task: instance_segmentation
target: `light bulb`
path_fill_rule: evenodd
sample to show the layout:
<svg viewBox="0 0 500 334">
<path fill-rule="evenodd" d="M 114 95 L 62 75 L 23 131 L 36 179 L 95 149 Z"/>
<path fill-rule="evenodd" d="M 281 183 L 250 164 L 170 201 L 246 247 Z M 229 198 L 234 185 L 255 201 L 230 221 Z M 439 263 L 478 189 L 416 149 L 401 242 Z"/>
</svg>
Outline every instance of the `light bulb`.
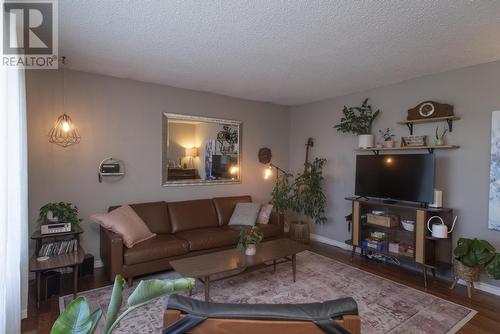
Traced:
<svg viewBox="0 0 500 334">
<path fill-rule="evenodd" d="M 70 130 L 70 126 L 68 122 L 66 121 L 65 120 L 62 124 L 62 129 L 64 132 L 68 132 Z"/>
<path fill-rule="evenodd" d="M 264 178 L 265 180 L 269 179 L 272 175 L 272 168 L 270 165 L 269 167 L 265 169 L 264 174 Z"/>
<path fill-rule="evenodd" d="M 239 169 L 238 166 L 232 166 L 230 169 L 230 174 L 235 175 L 237 174 Z"/>
</svg>

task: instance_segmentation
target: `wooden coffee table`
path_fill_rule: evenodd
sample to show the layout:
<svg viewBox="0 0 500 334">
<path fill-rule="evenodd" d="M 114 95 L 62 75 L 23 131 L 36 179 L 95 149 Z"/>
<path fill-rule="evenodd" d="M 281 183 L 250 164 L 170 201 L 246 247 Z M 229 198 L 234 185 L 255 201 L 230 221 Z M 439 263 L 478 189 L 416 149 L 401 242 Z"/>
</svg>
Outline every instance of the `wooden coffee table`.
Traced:
<svg viewBox="0 0 500 334">
<path fill-rule="evenodd" d="M 264 242 L 257 248 L 257 252 L 255 256 L 246 256 L 244 251 L 239 251 L 232 249 L 175 260 L 170 262 L 171 266 L 179 273 L 185 277 L 198 278 L 204 283 L 205 301 L 209 302 L 210 296 L 210 276 L 239 269 L 245 269 L 267 266 L 264 262 L 273 261 L 274 271 L 276 271 L 276 265 L 280 263 L 291 261 L 292 267 L 293 283 L 296 279 L 296 254 L 308 249 L 308 246 L 289 239 L 278 239 Z M 234 276 L 234 275 L 219 278 L 223 279 Z M 276 262 L 281 259 L 285 261 Z"/>
</svg>

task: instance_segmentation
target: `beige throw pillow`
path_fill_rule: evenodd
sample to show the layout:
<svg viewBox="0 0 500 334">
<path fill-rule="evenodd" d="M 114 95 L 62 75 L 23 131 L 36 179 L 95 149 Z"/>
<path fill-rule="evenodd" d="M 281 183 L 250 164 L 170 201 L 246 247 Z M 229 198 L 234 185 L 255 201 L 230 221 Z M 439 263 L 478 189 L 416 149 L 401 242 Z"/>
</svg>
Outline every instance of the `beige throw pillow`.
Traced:
<svg viewBox="0 0 500 334">
<path fill-rule="evenodd" d="M 127 248 L 131 248 L 136 244 L 156 236 L 156 234 L 152 233 L 144 222 L 129 205 L 125 205 L 105 214 L 95 214 L 91 216 L 91 219 L 105 228 L 120 235 L 123 239 L 123 243 Z"/>
<path fill-rule="evenodd" d="M 260 224 L 268 224 L 269 222 L 273 207 L 273 205 L 271 204 L 265 204 L 261 206 L 260 211 L 258 215 L 257 223 Z"/>
<path fill-rule="evenodd" d="M 229 225 L 240 225 L 251 226 L 255 225 L 260 208 L 261 205 L 258 203 L 238 203 L 236 206 L 228 224 Z"/>
</svg>

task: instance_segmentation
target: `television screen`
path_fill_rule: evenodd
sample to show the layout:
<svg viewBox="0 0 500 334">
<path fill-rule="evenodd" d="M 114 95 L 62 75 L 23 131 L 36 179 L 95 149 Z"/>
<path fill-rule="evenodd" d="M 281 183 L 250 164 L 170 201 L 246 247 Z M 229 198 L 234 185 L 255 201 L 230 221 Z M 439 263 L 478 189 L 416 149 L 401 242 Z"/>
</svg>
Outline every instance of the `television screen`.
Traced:
<svg viewBox="0 0 500 334">
<path fill-rule="evenodd" d="M 400 155 L 358 155 L 356 159 L 356 167 L 355 196 L 361 196 L 415 202 L 428 203 L 432 203 L 433 199 L 435 164 L 435 158 L 434 154 L 402 154 Z"/>
</svg>

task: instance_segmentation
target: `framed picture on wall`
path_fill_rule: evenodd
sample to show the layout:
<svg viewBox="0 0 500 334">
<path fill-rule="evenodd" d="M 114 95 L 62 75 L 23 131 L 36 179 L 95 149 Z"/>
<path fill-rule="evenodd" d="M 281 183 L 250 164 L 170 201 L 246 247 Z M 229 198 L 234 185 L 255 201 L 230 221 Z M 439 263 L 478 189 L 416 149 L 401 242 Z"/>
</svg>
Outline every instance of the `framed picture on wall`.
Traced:
<svg viewBox="0 0 500 334">
<path fill-rule="evenodd" d="M 494 230 L 500 230 L 500 111 L 493 111 L 492 114 L 491 143 L 490 166 L 489 199 L 489 211 L 488 228 Z"/>
</svg>

